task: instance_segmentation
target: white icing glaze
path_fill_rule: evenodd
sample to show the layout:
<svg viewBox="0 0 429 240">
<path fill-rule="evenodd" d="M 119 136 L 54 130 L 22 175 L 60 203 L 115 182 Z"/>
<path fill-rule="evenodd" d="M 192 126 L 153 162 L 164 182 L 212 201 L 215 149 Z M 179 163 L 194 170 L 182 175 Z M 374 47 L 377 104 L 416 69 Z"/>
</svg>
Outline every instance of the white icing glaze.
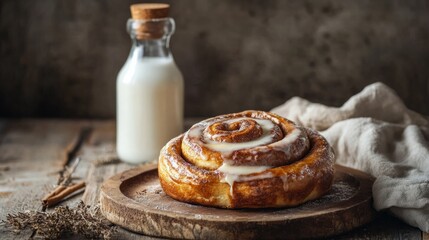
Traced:
<svg viewBox="0 0 429 240">
<path fill-rule="evenodd" d="M 283 175 L 280 177 L 283 183 L 283 188 L 286 193 L 289 189 L 289 182 L 288 184 L 289 178 L 287 174 L 285 175 Z"/>
<path fill-rule="evenodd" d="M 225 174 L 225 176 L 223 180 L 221 181 L 228 183 L 230 186 L 230 194 L 233 198 L 233 184 L 236 182 L 241 182 L 259 180 L 273 177 L 273 174 L 270 172 L 266 172 L 256 175 L 251 175 L 253 176 L 245 175 Z"/>
<path fill-rule="evenodd" d="M 205 146 L 215 151 L 221 152 L 227 155 L 231 152 L 238 150 L 251 148 L 267 144 L 273 141 L 274 134 L 272 131 L 275 125 L 271 120 L 262 119 L 244 118 L 236 118 L 238 119 L 233 119 L 225 121 L 225 123 L 231 123 L 245 119 L 250 119 L 256 121 L 261 127 L 264 133 L 259 138 L 251 141 L 238 143 L 219 142 L 211 140 L 206 136 L 204 136 Z M 201 132 L 201 128 L 200 130 L 199 132 Z"/>
<path fill-rule="evenodd" d="M 239 177 L 238 175 L 230 174 L 226 174 L 223 180 L 223 182 L 225 182 L 229 184 L 230 188 L 230 194 L 232 198 L 233 196 L 233 185 Z"/>
<path fill-rule="evenodd" d="M 187 135 L 191 138 L 194 138 L 199 139 L 200 137 L 201 128 L 205 127 L 200 125 L 203 125 L 201 124 L 197 126 L 195 126 L 193 127 L 187 131 L 185 135 Z"/>
<path fill-rule="evenodd" d="M 233 198 L 233 185 L 235 182 L 248 181 L 263 179 L 267 178 L 272 177 L 272 173 L 268 172 L 264 174 L 255 175 L 253 176 L 249 176 L 250 174 L 259 173 L 271 168 L 273 167 L 268 166 L 235 166 L 228 164 L 224 162 L 217 170 L 223 173 L 224 173 L 225 176 L 222 180 L 230 185 L 230 193 Z"/>
<path fill-rule="evenodd" d="M 217 169 L 220 171 L 227 174 L 244 175 L 252 174 L 254 173 L 258 173 L 266 170 L 273 167 L 267 166 L 237 166 L 231 165 L 225 162 Z"/>
<path fill-rule="evenodd" d="M 294 142 L 301 136 L 302 132 L 300 129 L 296 128 L 293 131 L 288 134 L 282 139 L 276 142 L 267 145 L 259 146 L 252 148 L 249 149 L 250 153 L 254 155 L 274 150 L 281 151 L 283 151 L 286 155 L 290 156 L 292 150 L 291 146 L 293 142 Z M 229 160 L 227 153 L 228 152 L 223 152 L 222 157 L 224 158 L 224 162 Z M 307 145 L 308 143 L 308 139 L 306 138 L 302 138 L 303 143 Z"/>
<path fill-rule="evenodd" d="M 275 142 L 269 145 L 269 146 L 274 148 L 277 149 L 283 149 L 291 144 L 299 138 L 302 132 L 300 129 L 296 128 L 292 131 L 293 132 L 288 133 L 282 140 Z M 306 139 L 305 137 L 304 139 L 308 141 L 307 137 Z"/>
<path fill-rule="evenodd" d="M 256 175 L 250 175 L 252 176 L 246 175 L 240 175 L 236 182 L 251 181 L 264 179 L 273 177 L 273 174 L 270 172 L 266 172 Z"/>
<path fill-rule="evenodd" d="M 243 117 L 224 121 L 226 123 L 231 123 L 245 119 L 255 120 L 260 125 L 263 130 L 263 134 L 258 138 L 247 142 L 233 143 L 212 141 L 204 132 L 204 129 L 214 122 L 209 121 L 202 123 L 190 129 L 186 134 L 198 144 L 206 147 L 214 151 L 220 152 L 225 161 L 229 160 L 232 152 L 244 149 L 249 149 L 253 153 L 270 151 L 272 149 L 285 152 L 287 155 L 291 155 L 291 150 L 290 145 L 302 135 L 302 131 L 298 128 L 296 128 L 292 131 L 286 134 L 284 138 L 276 142 L 272 142 L 276 133 L 272 131 L 275 125 L 271 120 L 263 119 L 259 119 Z M 304 144 L 308 144 L 308 138 L 302 138 Z M 201 155 L 201 157 L 205 157 Z"/>
</svg>

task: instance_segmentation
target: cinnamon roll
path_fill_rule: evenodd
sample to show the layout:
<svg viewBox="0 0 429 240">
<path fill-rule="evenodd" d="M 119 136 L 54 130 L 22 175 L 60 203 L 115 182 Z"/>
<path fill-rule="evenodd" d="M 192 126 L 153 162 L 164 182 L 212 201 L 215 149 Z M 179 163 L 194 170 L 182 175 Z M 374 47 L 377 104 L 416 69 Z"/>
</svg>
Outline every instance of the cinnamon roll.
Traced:
<svg viewBox="0 0 429 240">
<path fill-rule="evenodd" d="M 292 122 L 275 114 L 259 111 L 245 111 L 238 113 L 223 115 L 205 120 L 194 125 L 185 133 L 169 141 L 161 151 L 159 159 L 158 172 L 161 185 L 166 194 L 179 201 L 223 208 L 259 208 L 296 206 L 310 200 L 318 198 L 328 191 L 332 184 L 334 173 L 334 154 L 327 141 L 316 131 L 297 126 Z"/>
</svg>

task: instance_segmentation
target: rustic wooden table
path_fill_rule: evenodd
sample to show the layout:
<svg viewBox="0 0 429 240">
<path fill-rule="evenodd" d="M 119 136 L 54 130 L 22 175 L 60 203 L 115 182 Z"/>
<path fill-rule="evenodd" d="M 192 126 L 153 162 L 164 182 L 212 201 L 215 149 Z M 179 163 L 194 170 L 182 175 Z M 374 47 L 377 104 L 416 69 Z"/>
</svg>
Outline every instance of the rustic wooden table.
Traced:
<svg viewBox="0 0 429 240">
<path fill-rule="evenodd" d="M 115 121 L 60 120 L 24 119 L 26 120 L 0 120 L 0 220 L 4 220 L 7 214 L 27 210 L 42 210 L 41 198 L 52 189 L 58 180 L 59 174 L 70 162 L 76 156 L 81 156 L 82 160 L 75 172 L 74 176 L 86 181 L 87 186 L 84 192 L 62 202 L 63 205 L 75 206 L 81 199 L 88 205 L 96 205 L 98 201 L 100 184 L 106 179 L 117 173 L 135 167 L 124 163 L 114 163 L 103 165 L 96 165 L 91 162 L 115 150 Z M 336 237 L 333 239 L 418 239 L 429 240 L 429 234 L 421 232 L 419 229 L 412 227 L 385 213 L 380 213 L 372 223 L 350 232 Z M 33 232 L 21 232 L 18 236 L 1 225 L 0 230 L 0 239 L 28 239 Z M 136 234 L 120 228 L 113 238 L 118 239 L 153 239 L 153 238 Z M 191 119 L 187 121 L 188 125 L 195 121 Z"/>
</svg>

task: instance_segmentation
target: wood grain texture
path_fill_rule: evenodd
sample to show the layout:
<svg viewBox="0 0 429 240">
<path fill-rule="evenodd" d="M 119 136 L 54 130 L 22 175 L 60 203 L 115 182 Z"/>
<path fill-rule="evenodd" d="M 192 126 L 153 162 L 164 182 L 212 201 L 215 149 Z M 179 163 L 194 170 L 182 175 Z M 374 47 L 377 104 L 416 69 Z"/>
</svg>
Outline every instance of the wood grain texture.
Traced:
<svg viewBox="0 0 429 240">
<path fill-rule="evenodd" d="M 91 134 L 82 145 L 76 155 L 82 158 L 73 176 L 77 179 L 86 181 L 86 187 L 84 193 L 76 196 L 62 203 L 62 205 L 75 206 L 82 200 L 86 204 L 92 206 L 97 206 L 99 203 L 99 193 L 101 184 L 108 178 L 118 173 L 129 169 L 136 166 L 121 162 L 116 162 L 98 165 L 94 163 L 98 160 L 108 158 L 116 158 L 115 140 L 116 130 L 114 121 L 89 121 L 88 126 L 91 130 Z M 127 240 L 139 239 L 148 240 L 153 239 L 152 237 L 140 235 L 126 230 L 122 228 L 118 228 L 118 231 L 114 234 L 113 239 L 129 239 Z"/>
<path fill-rule="evenodd" d="M 374 215 L 374 211 L 371 206 L 372 202 L 371 194 L 372 178 L 359 171 L 339 166 L 336 167 L 336 175 L 332 189 L 328 194 L 321 198 L 293 208 L 229 210 L 194 205 L 176 201 L 164 193 L 160 185 L 155 164 L 139 168 L 135 168 L 112 177 L 103 184 L 100 195 L 101 208 L 105 216 L 113 222 L 130 230 L 158 237 L 196 239 L 297 239 L 313 237 L 325 237 L 335 235 L 352 229 L 370 221 Z"/>
<path fill-rule="evenodd" d="M 429 7 L 427 1 L 354 0 L 334 1 L 330 0 L 312 1 L 287 0 L 251 1 L 244 0 L 226 1 L 194 0 L 182 1 L 169 1 L 171 8 L 171 16 L 176 19 L 177 29 L 172 38 L 171 45 L 175 59 L 185 78 L 185 116 L 211 116 L 248 109 L 268 110 L 294 96 L 300 96 L 316 102 L 337 106 L 370 83 L 380 80 L 394 89 L 410 108 L 429 115 L 429 69 L 426 65 L 429 61 Z M 117 73 L 124 63 L 130 48 L 130 40 L 124 26 L 130 15 L 129 4 L 142 1 L 102 0 L 70 0 L 66 1 L 48 0 L 2 0 L 0 4 L 1 13 L 0 24 L 0 116 L 114 117 L 115 111 L 115 81 Z"/>
<path fill-rule="evenodd" d="M 78 137 L 80 129 L 80 123 L 73 121 L 51 121 L 35 120 L 19 121 L 11 121 L 6 123 L 0 135 L 0 220 L 4 220 L 7 214 L 28 210 L 41 210 L 42 203 L 41 198 L 52 189 L 58 178 L 58 174 L 63 168 L 69 151 Z M 13 234 L 10 230 L 6 229 L 4 225 L 0 225 L 0 234 L 2 239 L 28 238 L 32 233 L 31 231 L 25 231 L 18 235 Z"/>
</svg>

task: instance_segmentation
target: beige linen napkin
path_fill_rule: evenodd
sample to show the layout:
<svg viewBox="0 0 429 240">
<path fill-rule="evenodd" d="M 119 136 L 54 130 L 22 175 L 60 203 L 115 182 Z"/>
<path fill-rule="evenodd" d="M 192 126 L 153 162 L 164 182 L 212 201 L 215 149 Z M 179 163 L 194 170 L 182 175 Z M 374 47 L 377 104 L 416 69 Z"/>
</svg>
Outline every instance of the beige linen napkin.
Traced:
<svg viewBox="0 0 429 240">
<path fill-rule="evenodd" d="M 395 215 L 411 225 L 418 227 L 425 232 L 429 232 L 429 119 L 408 109 L 392 89 L 381 83 L 375 83 L 366 87 L 363 91 L 352 97 L 340 108 L 330 107 L 308 101 L 298 97 L 294 97 L 282 105 L 270 111 L 290 119 L 300 125 L 316 129 L 321 132 L 335 149 L 337 163 L 364 171 L 376 177 L 373 187 L 374 207 L 378 210 L 387 209 Z"/>
</svg>

